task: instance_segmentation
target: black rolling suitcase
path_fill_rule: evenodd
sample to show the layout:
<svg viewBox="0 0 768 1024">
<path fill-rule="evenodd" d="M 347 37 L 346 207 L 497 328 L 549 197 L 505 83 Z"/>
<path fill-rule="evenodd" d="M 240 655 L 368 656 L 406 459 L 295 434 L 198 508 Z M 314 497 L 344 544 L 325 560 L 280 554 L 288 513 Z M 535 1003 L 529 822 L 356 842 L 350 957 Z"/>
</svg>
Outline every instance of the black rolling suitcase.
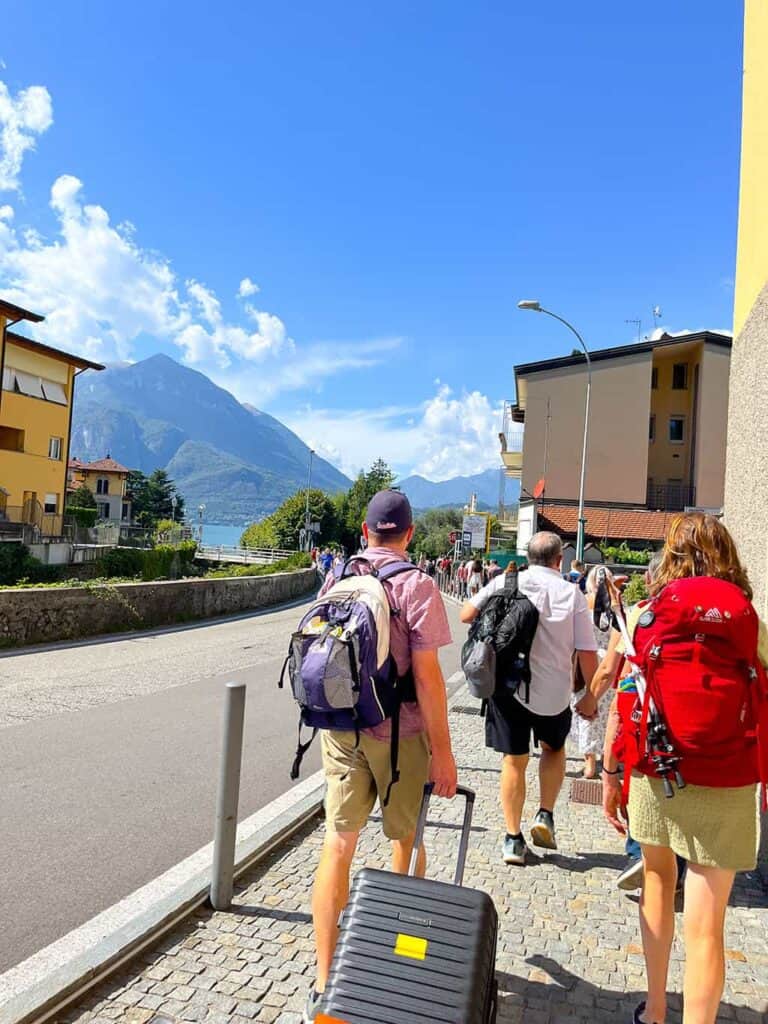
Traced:
<svg viewBox="0 0 768 1024">
<path fill-rule="evenodd" d="M 486 893 L 462 887 L 475 793 L 461 786 L 457 791 L 467 799 L 454 884 L 414 877 L 416 857 L 423 835 L 431 791 L 430 785 L 425 789 L 409 876 L 363 868 L 354 879 L 349 901 L 340 921 L 340 936 L 318 1022 L 345 1024 L 492 1024 L 496 1021 L 497 995 L 495 972 L 498 920 L 493 902 Z"/>
</svg>

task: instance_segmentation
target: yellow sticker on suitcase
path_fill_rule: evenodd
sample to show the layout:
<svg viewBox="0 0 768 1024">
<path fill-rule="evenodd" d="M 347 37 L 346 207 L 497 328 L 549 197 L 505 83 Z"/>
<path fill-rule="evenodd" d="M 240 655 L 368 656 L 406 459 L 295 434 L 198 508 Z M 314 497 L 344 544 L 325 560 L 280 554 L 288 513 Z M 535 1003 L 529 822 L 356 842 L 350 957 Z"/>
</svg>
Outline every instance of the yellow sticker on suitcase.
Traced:
<svg viewBox="0 0 768 1024">
<path fill-rule="evenodd" d="M 422 938 L 408 935 L 402 933 L 397 935 L 394 951 L 395 955 L 418 960 L 425 960 L 428 946 L 428 941 Z"/>
</svg>

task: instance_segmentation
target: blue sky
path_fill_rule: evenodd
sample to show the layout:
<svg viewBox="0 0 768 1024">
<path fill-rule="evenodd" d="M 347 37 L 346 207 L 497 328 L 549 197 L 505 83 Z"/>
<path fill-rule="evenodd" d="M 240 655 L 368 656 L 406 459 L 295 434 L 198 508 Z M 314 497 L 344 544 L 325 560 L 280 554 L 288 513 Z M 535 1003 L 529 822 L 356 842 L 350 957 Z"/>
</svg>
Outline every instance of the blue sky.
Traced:
<svg viewBox="0 0 768 1024">
<path fill-rule="evenodd" d="M 633 341 L 635 317 L 650 331 L 655 303 L 668 330 L 731 327 L 741 84 L 741 5 L 734 3 L 647 0 L 643 5 L 508 2 L 268 3 L 137 0 L 129 4 L 11 0 L 5 4 L 5 44 L 0 49 L 0 294 L 48 314 L 48 340 L 111 362 L 165 351 L 278 416 L 347 471 L 382 455 L 400 469 L 439 479 L 496 465 L 500 402 L 513 396 L 513 364 L 571 351 L 571 338 L 555 322 L 516 311 L 517 298 L 534 296 L 577 324 L 593 349 Z"/>
</svg>

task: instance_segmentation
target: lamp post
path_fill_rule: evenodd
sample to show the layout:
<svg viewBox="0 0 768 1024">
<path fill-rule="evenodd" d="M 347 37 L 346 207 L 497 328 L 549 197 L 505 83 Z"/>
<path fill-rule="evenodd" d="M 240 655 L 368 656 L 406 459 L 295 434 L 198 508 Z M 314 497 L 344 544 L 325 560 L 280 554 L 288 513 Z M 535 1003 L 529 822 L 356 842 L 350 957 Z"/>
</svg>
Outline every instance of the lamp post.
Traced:
<svg viewBox="0 0 768 1024">
<path fill-rule="evenodd" d="M 172 520 L 175 524 L 175 517 L 177 504 L 178 500 L 175 493 L 171 495 L 172 516 Z"/>
<path fill-rule="evenodd" d="M 585 404 L 583 443 L 579 491 L 578 524 L 576 548 L 576 558 L 582 561 L 584 550 L 585 521 L 584 512 L 584 495 L 588 440 L 588 434 L 591 388 L 591 361 L 589 353 L 582 337 L 573 325 L 558 315 L 542 307 L 537 300 L 523 300 L 518 303 L 518 308 L 543 313 L 552 317 L 568 327 L 576 337 L 584 353 L 587 364 L 587 382 Z"/>
<path fill-rule="evenodd" d="M 203 532 L 203 519 L 206 508 L 205 504 L 200 504 L 198 508 L 198 544 L 202 546 Z"/>
<path fill-rule="evenodd" d="M 311 550 L 312 544 L 310 528 L 311 527 L 310 508 L 310 495 L 312 472 L 313 459 L 315 453 L 313 449 L 309 449 L 309 461 L 305 512 L 304 535 L 307 552 Z"/>
</svg>

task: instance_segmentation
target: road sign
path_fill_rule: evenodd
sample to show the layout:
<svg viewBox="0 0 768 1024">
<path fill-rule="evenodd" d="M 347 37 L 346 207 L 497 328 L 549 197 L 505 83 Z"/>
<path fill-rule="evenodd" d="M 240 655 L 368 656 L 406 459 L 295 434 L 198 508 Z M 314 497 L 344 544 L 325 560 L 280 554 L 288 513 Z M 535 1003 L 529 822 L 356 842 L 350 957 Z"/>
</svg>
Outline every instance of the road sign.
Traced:
<svg viewBox="0 0 768 1024">
<path fill-rule="evenodd" d="M 463 518 L 462 530 L 465 546 L 467 534 L 470 536 L 469 548 L 487 551 L 488 545 L 489 520 L 489 513 L 466 513 Z"/>
<path fill-rule="evenodd" d="M 449 540 L 451 544 L 455 544 L 459 540 L 460 536 L 459 531 L 451 531 L 449 535 Z"/>
</svg>

